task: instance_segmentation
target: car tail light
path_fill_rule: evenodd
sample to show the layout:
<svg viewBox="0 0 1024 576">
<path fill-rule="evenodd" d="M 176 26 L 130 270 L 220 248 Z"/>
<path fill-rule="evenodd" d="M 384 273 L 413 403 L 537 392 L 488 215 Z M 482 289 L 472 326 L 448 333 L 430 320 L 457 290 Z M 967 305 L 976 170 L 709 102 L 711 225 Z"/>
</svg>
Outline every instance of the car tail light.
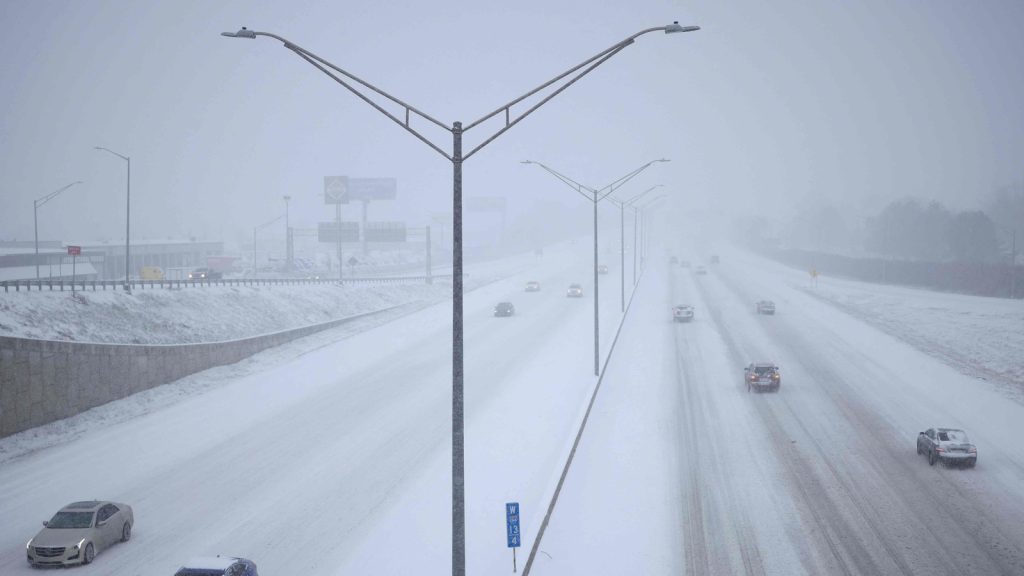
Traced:
<svg viewBox="0 0 1024 576">
<path fill-rule="evenodd" d="M 937 452 L 945 452 L 945 450 L 943 447 L 939 446 L 937 446 L 936 449 Z"/>
<path fill-rule="evenodd" d="M 970 453 L 977 453 L 977 451 L 976 447 L 970 447 L 968 451 Z"/>
</svg>

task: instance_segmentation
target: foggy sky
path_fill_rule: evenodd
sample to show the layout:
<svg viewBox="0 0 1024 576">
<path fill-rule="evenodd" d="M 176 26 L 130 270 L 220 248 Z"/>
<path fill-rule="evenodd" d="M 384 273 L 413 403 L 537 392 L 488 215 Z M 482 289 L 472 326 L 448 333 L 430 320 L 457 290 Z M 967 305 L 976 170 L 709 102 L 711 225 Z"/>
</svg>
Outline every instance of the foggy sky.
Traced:
<svg viewBox="0 0 1024 576">
<path fill-rule="evenodd" d="M 278 33 L 447 123 L 473 120 L 642 28 L 679 22 L 703 27 L 693 34 L 646 35 L 476 155 L 465 164 L 465 196 L 506 195 L 512 216 L 524 215 L 540 200 L 559 202 L 585 222 L 586 204 L 541 170 L 518 164 L 523 158 L 541 161 L 589 184 L 601 185 L 654 158 L 670 157 L 622 189 L 625 196 L 662 182 L 676 211 L 785 211 L 818 196 L 865 214 L 890 199 L 906 196 L 937 199 L 956 209 L 976 207 L 994 188 L 1024 179 L 1024 33 L 1024 3 L 1014 0 L 979 2 L 947 0 L 617 2 L 479 1 L 400 2 L 104 1 L 3 0 L 0 11 L 0 239 L 32 239 L 32 201 L 77 179 L 86 182 L 40 210 L 40 239 L 124 238 L 124 162 L 92 148 L 101 145 L 132 157 L 132 239 L 193 236 L 231 242 L 249 237 L 254 226 L 283 213 L 282 195 L 291 194 L 293 225 L 310 227 L 332 216 L 321 200 L 324 175 L 398 178 L 398 200 L 371 206 L 371 219 L 404 219 L 422 226 L 433 212 L 451 210 L 451 164 L 272 39 L 226 39 L 218 34 L 241 27 Z M 500 126 L 492 123 L 466 133 L 467 151 Z M 450 135 L 417 123 L 448 149 Z"/>
</svg>

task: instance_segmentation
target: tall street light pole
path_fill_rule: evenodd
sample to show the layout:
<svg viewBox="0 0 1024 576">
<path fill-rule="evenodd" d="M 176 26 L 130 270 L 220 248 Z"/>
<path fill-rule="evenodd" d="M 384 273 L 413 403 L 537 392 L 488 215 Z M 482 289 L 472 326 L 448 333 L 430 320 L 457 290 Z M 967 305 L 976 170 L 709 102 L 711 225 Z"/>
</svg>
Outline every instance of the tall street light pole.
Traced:
<svg viewBox="0 0 1024 576">
<path fill-rule="evenodd" d="M 588 187 L 541 163 L 528 160 L 520 162 L 524 164 L 533 164 L 540 167 L 574 190 L 593 204 L 594 268 L 593 272 L 594 282 L 594 372 L 596 377 L 600 373 L 599 322 L 598 235 L 597 207 L 600 201 L 608 197 L 628 181 L 655 163 L 668 162 L 668 159 L 657 159 L 649 162 L 623 176 L 602 188 L 598 189 Z"/>
<path fill-rule="evenodd" d="M 464 501 L 465 479 L 464 471 L 463 330 L 462 189 L 462 164 L 470 157 L 587 74 L 630 45 L 640 36 L 651 32 L 678 33 L 700 30 L 698 26 L 681 26 L 677 23 L 641 30 L 465 126 L 459 121 L 453 122 L 451 127 L 326 60 L 276 34 L 243 29 L 236 32 L 223 32 L 223 36 L 252 39 L 262 36 L 280 41 L 285 47 L 347 89 L 452 163 L 453 171 L 453 323 L 452 476 L 452 576 L 465 575 L 465 514 Z M 463 135 L 467 131 L 503 113 L 505 125 L 489 135 L 467 153 L 463 152 Z M 450 133 L 452 138 L 451 154 L 429 139 L 411 125 L 410 120 L 414 117 Z M 559 86 L 521 113 L 512 114 L 511 108 L 552 85 Z M 404 119 L 392 114 L 370 96 L 382 98 L 403 109 Z"/>
<path fill-rule="evenodd" d="M 254 278 L 258 276 L 257 255 L 257 237 L 256 235 L 258 231 L 271 225 L 279 221 L 287 216 L 283 214 L 273 219 L 255 227 L 253 233 L 253 274 Z"/>
<path fill-rule="evenodd" d="M 34 209 L 34 234 L 35 256 L 36 279 L 40 280 L 39 257 L 38 224 L 37 212 L 39 208 L 65 191 L 78 184 L 84 183 L 80 181 L 75 181 L 47 195 L 33 201 Z"/>
<path fill-rule="evenodd" d="M 130 211 L 130 157 L 118 153 L 104 147 L 97 146 L 93 148 L 97 150 L 105 151 L 126 161 L 127 166 L 126 191 L 126 239 L 125 248 L 126 252 L 125 259 L 125 282 L 124 289 L 126 293 L 131 293 L 130 284 Z"/>
<path fill-rule="evenodd" d="M 615 198 L 608 198 L 612 203 L 620 208 L 620 290 L 621 312 L 625 313 L 624 282 L 625 274 L 624 245 L 624 211 L 626 207 L 630 206 L 639 200 L 645 195 L 655 189 L 663 186 L 662 183 L 649 188 L 643 192 L 635 196 L 628 200 L 623 201 Z M 634 286 L 635 284 L 635 244 L 634 246 Z"/>
<path fill-rule="evenodd" d="M 648 248 L 649 237 L 646 213 L 646 209 L 652 207 L 661 201 L 666 199 L 666 195 L 658 195 L 642 206 L 640 214 L 641 238 L 641 256 L 640 258 L 642 270 L 646 263 Z"/>
<path fill-rule="evenodd" d="M 289 211 L 289 204 L 291 199 L 291 195 L 284 195 L 283 197 L 285 204 L 286 243 L 285 262 L 286 270 L 291 271 L 293 262 L 292 257 L 293 250 L 292 243 L 292 238 L 290 226 Z"/>
</svg>

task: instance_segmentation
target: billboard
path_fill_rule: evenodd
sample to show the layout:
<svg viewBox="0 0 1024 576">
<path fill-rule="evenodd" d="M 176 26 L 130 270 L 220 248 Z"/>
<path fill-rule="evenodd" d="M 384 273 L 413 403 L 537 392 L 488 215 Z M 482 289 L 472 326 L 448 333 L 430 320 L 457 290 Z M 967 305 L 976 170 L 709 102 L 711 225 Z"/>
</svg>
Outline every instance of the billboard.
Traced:
<svg viewBox="0 0 1024 576">
<path fill-rule="evenodd" d="M 393 178 L 352 178 L 345 176 L 329 176 L 325 179 L 325 204 L 346 204 L 352 201 L 364 201 L 364 202 L 395 199 L 397 195 L 397 180 Z"/>
<path fill-rule="evenodd" d="M 364 231 L 366 242 L 407 242 L 407 232 L 405 222 L 368 222 Z"/>
<path fill-rule="evenodd" d="M 476 196 L 464 198 L 464 207 L 467 211 L 474 212 L 504 212 L 506 209 L 506 198 L 499 196 Z"/>
<path fill-rule="evenodd" d="M 317 233 L 318 242 L 325 243 L 338 243 L 338 224 L 335 222 L 319 222 Z M 342 234 L 341 241 L 352 243 L 359 241 L 359 226 L 358 222 L 342 221 L 341 226 Z"/>
</svg>

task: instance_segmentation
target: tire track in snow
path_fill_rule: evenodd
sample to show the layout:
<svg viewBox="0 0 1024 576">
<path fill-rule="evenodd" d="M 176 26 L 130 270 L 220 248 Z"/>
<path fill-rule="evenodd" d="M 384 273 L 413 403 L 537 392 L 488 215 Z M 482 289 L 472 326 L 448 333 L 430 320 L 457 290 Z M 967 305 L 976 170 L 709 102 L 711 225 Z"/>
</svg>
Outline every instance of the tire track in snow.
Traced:
<svg viewBox="0 0 1024 576">
<path fill-rule="evenodd" d="M 692 348 L 681 330 L 673 330 L 677 383 L 678 389 L 684 392 L 682 403 L 685 412 L 684 417 L 686 430 L 682 437 L 701 440 L 687 444 L 693 456 L 688 467 L 690 502 L 686 527 L 696 534 L 688 534 L 686 545 L 687 566 L 690 574 L 715 574 L 708 563 L 707 533 L 704 523 L 705 512 L 703 500 L 714 496 L 703 492 L 704 478 L 701 471 L 705 463 L 710 467 L 712 481 L 720 482 L 718 488 L 727 490 L 726 498 L 716 503 L 725 508 L 727 519 L 718 518 L 719 523 L 729 525 L 734 532 L 745 575 L 763 575 L 765 571 L 756 540 L 751 531 L 751 522 L 745 509 L 736 507 L 735 490 L 730 478 L 722 472 L 717 455 L 723 453 L 715 448 L 714 437 L 704 438 L 713 427 L 708 420 L 717 420 L 710 402 L 698 394 L 697 383 L 701 381 L 695 374 L 691 363 L 686 361 L 687 353 L 699 353 L 699 349 Z M 670 271 L 671 291 L 674 297 L 678 293 L 675 272 Z M 706 457 L 701 447 L 705 444 L 713 448 Z"/>
<path fill-rule="evenodd" d="M 812 468 L 794 448 L 790 439 L 772 414 L 764 402 L 756 404 L 755 408 L 772 440 L 771 445 L 778 447 L 778 459 L 782 464 L 788 480 L 787 484 L 796 488 L 804 517 L 812 520 L 816 530 L 816 534 L 822 541 L 835 563 L 833 567 L 846 576 L 857 574 L 880 574 L 884 573 L 870 559 L 870 555 L 848 525 Z M 738 366 L 746 364 L 747 360 L 740 344 L 726 326 L 720 309 L 708 295 L 707 289 L 702 282 L 694 282 L 709 311 L 711 318 L 731 356 Z"/>
<path fill-rule="evenodd" d="M 933 478 L 919 478 L 921 470 L 910 468 L 916 460 L 908 460 L 904 451 L 892 448 L 891 438 L 898 433 L 881 416 L 869 408 L 860 397 L 852 394 L 853 386 L 844 373 L 818 355 L 800 354 L 801 350 L 828 347 L 842 356 L 857 355 L 856 365 L 878 362 L 819 334 L 812 340 L 808 334 L 785 321 L 771 322 L 765 331 L 780 333 L 771 340 L 784 343 L 799 360 L 799 365 L 813 377 L 814 383 L 857 433 L 855 438 L 871 456 L 843 465 L 844 470 L 851 465 L 870 467 L 871 477 L 859 470 L 856 479 L 836 465 L 843 455 L 825 448 L 807 425 L 801 413 L 788 398 L 784 398 L 780 409 L 786 412 L 786 420 L 797 426 L 817 454 L 815 461 L 823 463 L 839 490 L 887 554 L 887 558 L 902 574 L 1020 574 L 1024 564 L 1019 553 L 1013 554 L 1014 545 L 1000 533 L 991 529 L 993 522 L 977 521 L 977 506 L 963 506 L 972 500 L 949 478 L 944 478 L 946 486 L 937 485 Z M 753 301 L 754 296 L 747 293 L 739 283 L 723 278 L 722 284 L 741 302 Z M 913 520 L 914 529 L 903 532 L 891 526 L 893 518 L 899 518 L 904 525 L 908 519 Z M 896 543 L 901 543 L 908 552 L 916 552 L 914 565 L 909 564 L 905 553 L 897 549 Z M 893 500 L 889 506 L 871 506 L 884 498 Z M 949 498 L 948 489 L 957 490 L 959 498 Z M 963 543 L 974 543 L 974 550 L 965 550 Z M 926 510 L 932 513 L 931 517 L 923 517 Z M 993 557 L 991 550 L 999 552 L 999 556 Z"/>
</svg>

